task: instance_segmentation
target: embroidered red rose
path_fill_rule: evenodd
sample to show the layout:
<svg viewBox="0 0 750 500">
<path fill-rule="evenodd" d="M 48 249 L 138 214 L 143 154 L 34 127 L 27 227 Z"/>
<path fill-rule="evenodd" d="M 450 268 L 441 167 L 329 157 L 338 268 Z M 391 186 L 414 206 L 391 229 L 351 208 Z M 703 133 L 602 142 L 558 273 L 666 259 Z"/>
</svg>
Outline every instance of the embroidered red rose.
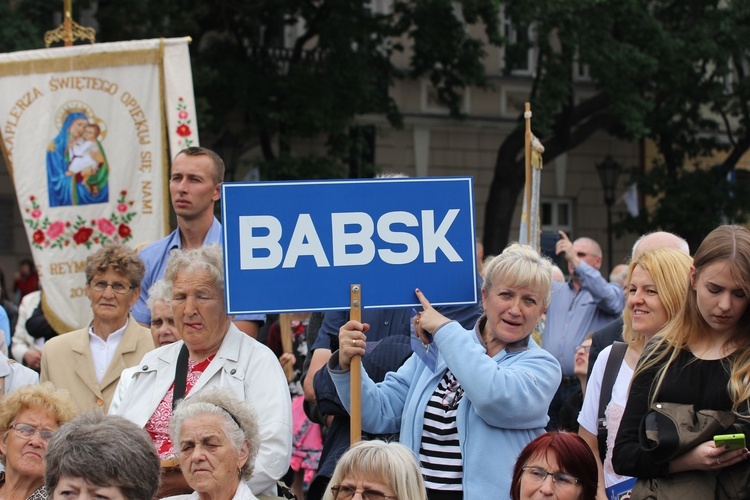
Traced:
<svg viewBox="0 0 750 500">
<path fill-rule="evenodd" d="M 123 196 L 127 195 L 127 190 L 123 190 L 119 193 Z"/>
<path fill-rule="evenodd" d="M 178 119 L 179 119 L 183 120 L 188 118 L 188 112 L 184 110 L 182 110 L 178 112 Z"/>
<path fill-rule="evenodd" d="M 81 226 L 76 232 L 73 236 L 74 241 L 78 244 L 83 244 L 87 242 L 93 233 L 93 229 L 85 226 Z"/>
<path fill-rule="evenodd" d="M 118 234 L 121 238 L 125 239 L 129 237 L 131 234 L 131 230 L 128 225 L 127 225 L 123 223 L 119 225 L 118 230 Z"/>
<path fill-rule="evenodd" d="M 36 244 L 40 244 L 45 240 L 45 236 L 43 231 L 41 230 L 36 230 L 33 234 L 33 239 Z"/>
<path fill-rule="evenodd" d="M 32 218 L 37 219 L 41 217 L 42 215 L 42 211 L 39 209 L 33 209 L 30 214 Z"/>
<path fill-rule="evenodd" d="M 117 211 L 121 213 L 127 212 L 128 208 L 128 205 L 125 203 L 119 203 L 117 207 Z"/>
<path fill-rule="evenodd" d="M 181 126 L 180 124 L 176 130 L 177 135 L 181 136 L 182 137 L 187 137 L 191 135 L 191 131 L 189 127 L 187 125 L 183 124 Z"/>
</svg>

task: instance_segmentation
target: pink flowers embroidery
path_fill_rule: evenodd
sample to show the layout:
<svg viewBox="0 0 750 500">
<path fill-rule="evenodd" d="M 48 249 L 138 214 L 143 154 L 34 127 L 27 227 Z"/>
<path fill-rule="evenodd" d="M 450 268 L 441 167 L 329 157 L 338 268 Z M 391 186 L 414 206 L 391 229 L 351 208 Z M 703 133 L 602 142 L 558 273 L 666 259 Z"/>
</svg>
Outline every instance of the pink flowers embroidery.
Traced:
<svg viewBox="0 0 750 500">
<path fill-rule="evenodd" d="M 181 138 L 178 142 L 178 146 L 181 148 L 186 148 L 191 146 L 195 143 L 192 137 L 193 131 L 192 133 L 190 115 L 184 100 L 183 97 L 179 97 L 177 105 L 177 119 L 178 117 L 177 126 L 174 132 Z"/>
<path fill-rule="evenodd" d="M 103 233 L 108 236 L 110 236 L 114 234 L 116 230 L 116 226 L 109 220 L 104 218 L 100 218 L 96 221 L 97 225 L 97 228 Z"/>
<path fill-rule="evenodd" d="M 47 237 L 54 240 L 65 232 L 66 226 L 64 222 L 59 220 L 51 223 L 48 228 L 46 232 Z"/>
<path fill-rule="evenodd" d="M 32 246 L 38 249 L 50 249 L 55 248 L 62 249 L 69 246 L 84 246 L 89 250 L 94 244 L 103 245 L 114 242 L 120 242 L 124 243 L 133 238 L 130 224 L 136 213 L 133 200 L 127 200 L 127 190 L 122 190 L 119 195 L 115 210 L 108 216 L 89 221 L 78 215 L 74 221 L 52 220 L 46 216 L 33 195 L 29 197 L 30 206 L 24 210 L 29 216 L 23 220 L 32 232 Z"/>
</svg>

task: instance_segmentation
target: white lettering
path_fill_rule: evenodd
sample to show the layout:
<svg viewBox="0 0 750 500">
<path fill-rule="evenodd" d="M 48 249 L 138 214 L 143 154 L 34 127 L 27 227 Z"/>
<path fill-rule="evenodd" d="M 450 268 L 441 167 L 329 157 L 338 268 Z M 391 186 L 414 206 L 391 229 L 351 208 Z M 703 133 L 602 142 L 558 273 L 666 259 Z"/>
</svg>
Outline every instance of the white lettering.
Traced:
<svg viewBox="0 0 750 500">
<path fill-rule="evenodd" d="M 379 249 L 378 254 L 385 263 L 397 265 L 410 263 L 414 261 L 419 257 L 420 247 L 419 241 L 416 236 L 409 233 L 395 231 L 390 227 L 395 224 L 402 224 L 407 227 L 417 227 L 419 223 L 416 217 L 412 213 L 401 211 L 387 213 L 380 217 L 377 224 L 377 232 L 379 237 L 387 243 L 407 246 L 403 252 L 396 252 L 390 249 Z"/>
<path fill-rule="evenodd" d="M 373 260 L 375 253 L 375 246 L 372 240 L 374 225 L 372 219 L 368 214 L 361 212 L 352 212 L 348 213 L 335 213 L 331 214 L 332 230 L 333 258 L 334 266 L 345 266 L 366 265 Z M 347 252 L 347 247 L 361 247 L 361 252 Z M 358 226 L 359 230 L 350 232 L 346 231 L 348 226 Z"/>
<path fill-rule="evenodd" d="M 436 263 L 436 250 L 441 249 L 450 262 L 461 262 L 462 260 L 455 250 L 445 237 L 446 234 L 459 213 L 459 209 L 450 209 L 436 231 L 433 211 L 422 211 L 422 237 L 424 252 L 424 263 Z"/>
<path fill-rule="evenodd" d="M 447 234 L 459 213 L 460 209 L 450 209 L 436 229 L 435 213 L 431 210 L 421 210 L 421 223 L 414 214 L 402 211 L 384 213 L 377 221 L 377 227 L 369 214 L 362 212 L 331 213 L 331 249 L 324 248 L 310 214 L 299 214 L 286 253 L 281 245 L 282 231 L 281 223 L 276 217 L 269 215 L 239 216 L 240 266 L 241 270 L 253 270 L 296 267 L 300 257 L 312 257 L 319 268 L 332 266 L 326 250 L 332 253 L 333 267 L 368 265 L 376 257 L 376 247 L 373 237 L 377 230 L 377 235 L 382 242 L 391 248 L 377 248 L 377 255 L 384 263 L 392 265 L 404 265 L 416 261 L 420 255 L 419 237 L 405 230 L 421 226 L 423 263 L 436 263 L 439 249 L 451 263 L 463 261 L 447 238 Z"/>
<path fill-rule="evenodd" d="M 283 250 L 279 243 L 282 233 L 282 229 L 279 220 L 272 216 L 239 216 L 240 268 L 243 270 L 274 269 L 282 262 Z M 254 230 L 263 229 L 268 231 L 267 235 L 254 234 Z M 258 255 L 265 253 L 269 255 Z"/>
<path fill-rule="evenodd" d="M 298 257 L 307 255 L 313 256 L 318 267 L 329 267 L 330 265 L 320 240 L 317 233 L 310 214 L 300 214 L 297 221 L 282 268 L 295 268 Z"/>
</svg>

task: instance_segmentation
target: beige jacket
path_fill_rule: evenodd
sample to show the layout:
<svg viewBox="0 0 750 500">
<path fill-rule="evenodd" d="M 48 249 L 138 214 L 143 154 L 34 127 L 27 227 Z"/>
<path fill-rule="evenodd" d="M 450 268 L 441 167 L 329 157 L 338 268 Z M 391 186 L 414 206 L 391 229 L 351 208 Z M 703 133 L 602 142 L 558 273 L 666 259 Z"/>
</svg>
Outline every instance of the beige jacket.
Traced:
<svg viewBox="0 0 750 500">
<path fill-rule="evenodd" d="M 115 392 L 122 370 L 138 364 L 145 354 L 154 349 L 153 341 L 149 330 L 139 325 L 130 315 L 128 325 L 111 362 L 100 384 L 95 376 L 92 356 L 90 348 L 88 327 L 61 335 L 47 342 L 43 347 L 40 381 L 50 381 L 58 388 L 68 390 L 80 411 L 86 411 L 95 408 L 101 408 L 103 412 L 107 412 Z"/>
</svg>

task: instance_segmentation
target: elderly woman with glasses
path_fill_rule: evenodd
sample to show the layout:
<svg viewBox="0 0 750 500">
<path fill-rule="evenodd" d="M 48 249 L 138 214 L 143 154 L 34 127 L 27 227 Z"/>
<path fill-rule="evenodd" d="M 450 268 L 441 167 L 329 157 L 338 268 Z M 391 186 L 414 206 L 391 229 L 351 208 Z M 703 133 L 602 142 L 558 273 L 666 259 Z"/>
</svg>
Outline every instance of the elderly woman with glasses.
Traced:
<svg viewBox="0 0 750 500">
<path fill-rule="evenodd" d="M 414 454 L 410 449 L 399 443 L 374 440 L 359 442 L 352 446 L 338 461 L 330 482 L 331 487 L 322 500 L 350 500 L 358 493 L 363 500 L 427 500 L 424 482 Z"/>
<path fill-rule="evenodd" d="M 576 434 L 564 432 L 549 432 L 538 437 L 526 446 L 517 459 L 514 469 L 510 492 L 512 500 L 531 500 L 542 498 L 561 500 L 596 500 L 598 477 L 595 458 L 585 441 Z"/>
<path fill-rule="evenodd" d="M 104 415 L 95 410 L 79 416 L 59 430 L 49 444 L 45 485 L 50 498 L 57 500 L 81 499 L 134 500 L 150 500 L 154 498 L 159 482 L 159 461 L 150 439 L 146 433 L 131 422 L 120 417 Z"/>
<path fill-rule="evenodd" d="M 130 314 L 131 307 L 137 301 L 144 272 L 144 265 L 133 250 L 121 244 L 113 244 L 102 248 L 87 258 L 85 271 L 86 281 L 86 294 L 91 304 L 93 319 L 88 327 L 61 335 L 48 341 L 44 346 L 42 357 L 40 377 L 42 381 L 50 381 L 58 388 L 68 390 L 80 411 L 86 411 L 96 407 L 107 412 L 123 370 L 137 364 L 145 354 L 155 347 L 149 330 L 139 325 Z"/>
<path fill-rule="evenodd" d="M 171 438 L 178 448 L 181 468 L 190 487 L 194 490 L 193 494 L 176 496 L 169 499 L 252 500 L 258 499 L 243 481 L 249 479 L 253 473 L 255 459 L 261 443 L 256 413 L 225 388 L 214 387 L 206 390 L 178 404 L 170 424 Z"/>
<path fill-rule="evenodd" d="M 180 445 L 170 440 L 169 425 L 175 403 L 184 398 L 186 402 L 208 388 L 223 387 L 257 413 L 261 439 L 253 475 L 247 481 L 247 485 L 254 495 L 276 495 L 277 482 L 288 470 L 291 456 L 292 438 L 291 401 L 285 375 L 276 357 L 271 350 L 236 328 L 225 310 L 222 252 L 218 245 L 211 245 L 173 254 L 168 261 L 165 278 L 172 291 L 172 306 L 176 327 L 182 340 L 157 349 L 145 356 L 130 379 L 121 381 L 112 410 L 144 428 L 150 435 L 162 460 L 162 484 L 159 494 L 164 496 L 193 492 L 180 470 Z"/>
<path fill-rule="evenodd" d="M 5 471 L 0 473 L 0 499 L 21 499 L 42 500 L 48 497 L 44 488 L 45 458 L 48 442 L 60 426 L 74 418 L 78 411 L 67 393 L 63 391 L 56 391 L 53 385 L 48 382 L 38 385 L 29 385 L 21 387 L 3 398 L 0 407 L 0 459 L 5 465 Z"/>
</svg>

